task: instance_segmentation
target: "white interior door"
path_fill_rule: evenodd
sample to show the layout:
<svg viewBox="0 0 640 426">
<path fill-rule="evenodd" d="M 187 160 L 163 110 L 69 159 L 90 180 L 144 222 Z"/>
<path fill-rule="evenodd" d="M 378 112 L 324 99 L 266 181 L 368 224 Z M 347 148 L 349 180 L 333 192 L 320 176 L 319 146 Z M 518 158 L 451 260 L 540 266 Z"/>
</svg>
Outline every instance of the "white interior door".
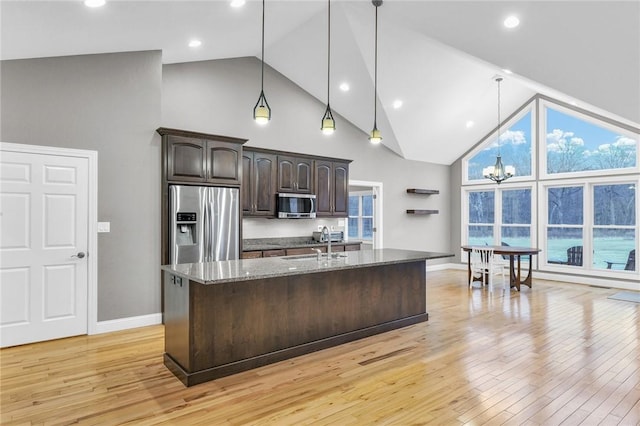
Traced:
<svg viewBox="0 0 640 426">
<path fill-rule="evenodd" d="M 3 151 L 0 158 L 0 347 L 10 346 L 83 334 L 87 334 L 88 288 L 88 261 L 89 159 L 80 157 Z"/>
</svg>

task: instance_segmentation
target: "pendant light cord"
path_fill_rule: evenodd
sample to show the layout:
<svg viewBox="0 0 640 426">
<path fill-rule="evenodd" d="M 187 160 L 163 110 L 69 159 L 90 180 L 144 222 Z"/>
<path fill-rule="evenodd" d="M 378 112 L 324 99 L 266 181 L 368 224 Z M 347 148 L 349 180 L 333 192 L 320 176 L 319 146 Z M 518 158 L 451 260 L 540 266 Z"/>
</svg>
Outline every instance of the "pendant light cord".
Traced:
<svg viewBox="0 0 640 426">
<path fill-rule="evenodd" d="M 262 37 L 261 58 L 262 65 L 261 76 L 261 91 L 263 94 L 264 84 L 264 40 L 265 18 L 265 0 L 263 0 L 262 3 Z"/>
<path fill-rule="evenodd" d="M 374 77 L 374 129 L 377 129 L 377 73 L 378 51 L 378 6 L 375 6 L 375 42 Z"/>
<path fill-rule="evenodd" d="M 498 136 L 497 134 L 498 140 L 498 156 L 501 156 L 501 152 L 500 129 L 501 125 L 500 110 L 500 101 L 501 97 L 500 92 L 500 87 L 502 79 L 503 78 L 499 77 L 496 80 L 498 84 L 498 92 L 497 90 L 498 98 L 497 104 L 498 106 Z"/>
<path fill-rule="evenodd" d="M 331 0 L 328 0 L 328 38 L 327 61 L 327 105 L 329 108 L 330 100 L 330 61 L 331 39 Z"/>
</svg>

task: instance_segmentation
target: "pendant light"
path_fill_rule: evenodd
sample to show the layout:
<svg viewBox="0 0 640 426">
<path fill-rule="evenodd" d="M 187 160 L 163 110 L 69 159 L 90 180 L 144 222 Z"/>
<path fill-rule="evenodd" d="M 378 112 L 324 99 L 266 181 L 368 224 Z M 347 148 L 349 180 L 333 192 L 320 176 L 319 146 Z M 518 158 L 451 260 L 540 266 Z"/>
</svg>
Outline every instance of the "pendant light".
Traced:
<svg viewBox="0 0 640 426">
<path fill-rule="evenodd" d="M 335 131 L 335 123 L 330 106 L 330 55 L 331 39 L 330 35 L 331 31 L 331 0 L 328 0 L 328 36 L 327 59 L 327 104 L 326 109 L 324 115 L 322 119 L 321 130 L 323 134 L 330 135 Z"/>
<path fill-rule="evenodd" d="M 271 117 L 271 110 L 265 97 L 264 92 L 264 46 L 265 0 L 262 0 L 262 33 L 261 72 L 261 90 L 259 98 L 254 108 L 253 113 L 253 117 L 256 122 L 261 125 L 264 125 L 268 123 Z"/>
<path fill-rule="evenodd" d="M 498 144 L 498 152 L 495 165 L 484 168 L 483 173 L 484 177 L 489 179 L 499 184 L 503 181 L 514 176 L 515 174 L 515 168 L 512 166 L 504 166 L 502 162 L 500 148 L 500 138 L 501 134 L 500 129 L 501 122 L 500 117 L 500 84 L 503 78 L 499 76 L 495 80 L 497 83 L 498 91 L 497 89 L 498 97 L 498 126 L 497 130 Z"/>
<path fill-rule="evenodd" d="M 381 0 L 372 0 L 372 4 L 374 5 L 375 9 L 375 48 L 374 71 L 374 123 L 372 131 L 370 132 L 369 141 L 373 144 L 377 144 L 381 143 L 382 139 L 381 133 L 377 128 L 377 73 L 378 51 L 378 7 L 382 5 L 383 1 Z"/>
</svg>

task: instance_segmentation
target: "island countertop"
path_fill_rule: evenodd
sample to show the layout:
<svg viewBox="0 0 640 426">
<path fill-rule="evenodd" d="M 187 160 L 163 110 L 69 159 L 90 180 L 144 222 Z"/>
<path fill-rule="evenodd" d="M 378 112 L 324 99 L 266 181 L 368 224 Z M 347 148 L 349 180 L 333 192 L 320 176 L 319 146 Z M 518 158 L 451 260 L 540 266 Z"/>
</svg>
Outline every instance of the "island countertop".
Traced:
<svg viewBox="0 0 640 426">
<path fill-rule="evenodd" d="M 366 267 L 382 265 L 452 257 L 454 254 L 394 249 L 376 249 L 336 253 L 341 257 L 329 259 L 325 257 L 319 262 L 315 256 L 292 256 L 222 261 L 199 263 L 194 263 L 163 265 L 161 269 L 181 277 L 203 284 L 213 284 L 287 276 Z"/>
</svg>

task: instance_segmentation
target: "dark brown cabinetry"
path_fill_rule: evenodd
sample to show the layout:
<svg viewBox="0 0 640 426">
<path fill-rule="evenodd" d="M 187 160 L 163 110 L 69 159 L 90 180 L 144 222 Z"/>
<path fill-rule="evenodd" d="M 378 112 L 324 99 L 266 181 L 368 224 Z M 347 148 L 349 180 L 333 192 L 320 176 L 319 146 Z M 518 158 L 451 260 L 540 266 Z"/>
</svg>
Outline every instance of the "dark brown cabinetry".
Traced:
<svg viewBox="0 0 640 426">
<path fill-rule="evenodd" d="M 209 184 L 236 186 L 240 184 L 240 171 L 242 144 L 247 141 L 243 139 L 185 131 L 175 129 L 159 128 L 157 132 L 163 136 L 163 141 L 166 182 L 195 182 Z"/>
<path fill-rule="evenodd" d="M 317 217 L 347 217 L 348 213 L 348 174 L 349 164 L 341 162 L 315 160 L 315 185 L 317 200 Z"/>
<path fill-rule="evenodd" d="M 245 217 L 252 216 L 274 216 L 276 209 L 276 199 L 277 155 L 256 151 L 244 150 L 242 158 L 242 202 L 243 214 Z"/>
<path fill-rule="evenodd" d="M 313 166 L 314 160 L 309 158 L 282 155 L 278 155 L 277 159 L 278 163 L 278 171 L 277 188 L 278 192 L 291 193 L 307 193 L 309 194 L 314 192 L 313 183 Z"/>
</svg>

